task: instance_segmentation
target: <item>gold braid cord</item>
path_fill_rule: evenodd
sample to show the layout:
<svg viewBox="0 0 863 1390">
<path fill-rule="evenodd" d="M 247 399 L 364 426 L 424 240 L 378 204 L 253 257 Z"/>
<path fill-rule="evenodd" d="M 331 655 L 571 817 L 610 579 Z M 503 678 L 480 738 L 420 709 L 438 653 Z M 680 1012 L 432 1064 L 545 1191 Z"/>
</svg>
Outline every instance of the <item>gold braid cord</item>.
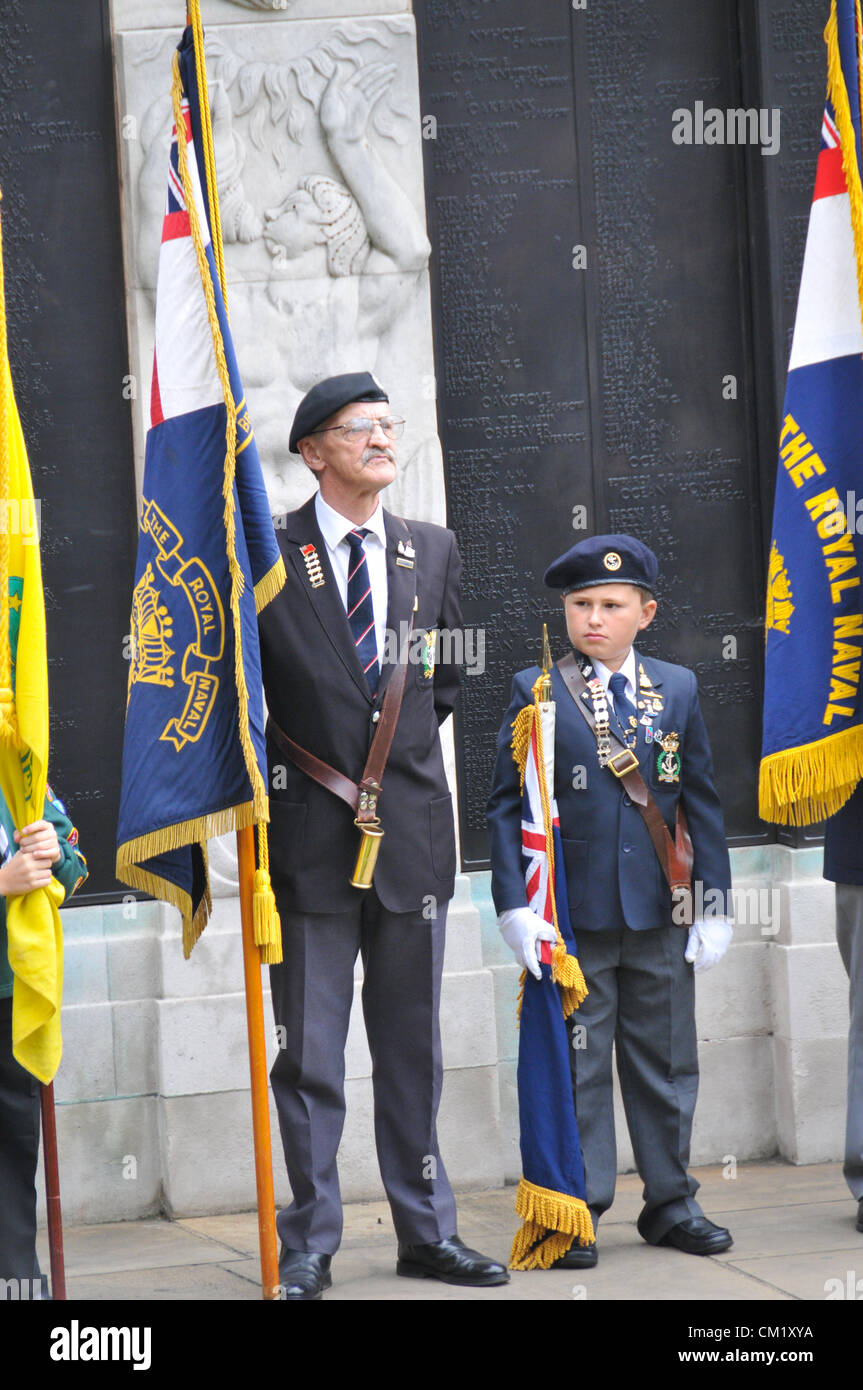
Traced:
<svg viewBox="0 0 863 1390">
<path fill-rule="evenodd" d="M 8 523 L 0 526 L 0 745 L 17 749 L 21 748 L 12 685 L 12 666 L 9 633 L 9 563 L 10 551 Z M 8 385 L 4 380 L 0 395 L 0 505 L 8 517 L 9 481 L 9 445 Z M 5 284 L 3 267 L 2 230 L 0 226 L 0 363 L 5 367 L 8 361 L 7 331 L 5 307 Z"/>
</svg>

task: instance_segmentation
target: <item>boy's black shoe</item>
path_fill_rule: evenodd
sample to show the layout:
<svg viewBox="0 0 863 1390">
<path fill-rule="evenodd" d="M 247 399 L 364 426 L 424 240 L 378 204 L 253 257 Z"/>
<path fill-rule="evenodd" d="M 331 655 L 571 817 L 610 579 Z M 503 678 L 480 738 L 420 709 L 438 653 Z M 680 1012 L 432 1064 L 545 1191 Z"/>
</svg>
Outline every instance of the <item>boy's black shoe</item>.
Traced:
<svg viewBox="0 0 863 1390">
<path fill-rule="evenodd" d="M 586 1246 L 573 1245 L 566 1253 L 555 1261 L 550 1267 L 554 1269 L 581 1269 L 594 1267 L 598 1262 L 598 1249 L 595 1241 Z"/>
</svg>

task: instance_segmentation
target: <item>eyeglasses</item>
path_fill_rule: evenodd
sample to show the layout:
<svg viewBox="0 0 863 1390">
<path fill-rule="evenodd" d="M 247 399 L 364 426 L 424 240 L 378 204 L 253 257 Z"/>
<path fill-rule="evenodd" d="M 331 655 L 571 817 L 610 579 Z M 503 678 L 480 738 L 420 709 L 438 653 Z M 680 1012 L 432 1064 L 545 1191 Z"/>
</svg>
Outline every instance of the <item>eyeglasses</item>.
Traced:
<svg viewBox="0 0 863 1390">
<path fill-rule="evenodd" d="M 347 439 L 355 441 L 363 437 L 370 438 L 376 428 L 380 428 L 386 437 L 393 440 L 401 439 L 406 421 L 402 418 L 384 417 L 378 418 L 356 417 L 340 425 L 313 431 L 310 434 L 318 434 L 326 432 L 339 432 Z"/>
</svg>

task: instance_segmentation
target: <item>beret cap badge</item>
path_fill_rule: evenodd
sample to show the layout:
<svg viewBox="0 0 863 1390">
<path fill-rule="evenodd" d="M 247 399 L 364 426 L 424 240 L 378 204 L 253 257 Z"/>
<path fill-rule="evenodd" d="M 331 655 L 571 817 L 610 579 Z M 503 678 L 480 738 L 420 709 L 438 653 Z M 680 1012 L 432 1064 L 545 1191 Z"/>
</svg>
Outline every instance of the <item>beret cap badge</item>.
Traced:
<svg viewBox="0 0 863 1390">
<path fill-rule="evenodd" d="M 603 563 L 606 569 L 610 571 L 617 571 L 621 566 L 622 561 L 620 555 L 614 551 L 608 551 L 603 559 Z"/>
</svg>

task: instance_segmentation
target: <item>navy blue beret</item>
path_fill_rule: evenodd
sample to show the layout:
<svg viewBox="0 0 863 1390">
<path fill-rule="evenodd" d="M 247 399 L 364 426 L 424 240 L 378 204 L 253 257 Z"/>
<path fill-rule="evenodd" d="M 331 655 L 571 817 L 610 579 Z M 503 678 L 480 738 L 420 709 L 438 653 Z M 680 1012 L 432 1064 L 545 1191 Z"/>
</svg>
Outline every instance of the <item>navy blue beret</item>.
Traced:
<svg viewBox="0 0 863 1390">
<path fill-rule="evenodd" d="M 298 453 L 297 442 L 310 434 L 332 415 L 348 404 L 361 401 L 387 402 L 389 398 L 372 375 L 367 372 L 356 372 L 330 377 L 318 383 L 303 397 L 296 410 L 289 441 L 290 452 Z"/>
<path fill-rule="evenodd" d="M 544 582 L 548 587 L 564 593 L 614 582 L 634 584 L 653 593 L 658 573 L 658 561 L 652 550 L 636 538 L 627 535 L 613 534 L 586 538 L 572 547 L 549 566 L 544 575 Z"/>
</svg>

